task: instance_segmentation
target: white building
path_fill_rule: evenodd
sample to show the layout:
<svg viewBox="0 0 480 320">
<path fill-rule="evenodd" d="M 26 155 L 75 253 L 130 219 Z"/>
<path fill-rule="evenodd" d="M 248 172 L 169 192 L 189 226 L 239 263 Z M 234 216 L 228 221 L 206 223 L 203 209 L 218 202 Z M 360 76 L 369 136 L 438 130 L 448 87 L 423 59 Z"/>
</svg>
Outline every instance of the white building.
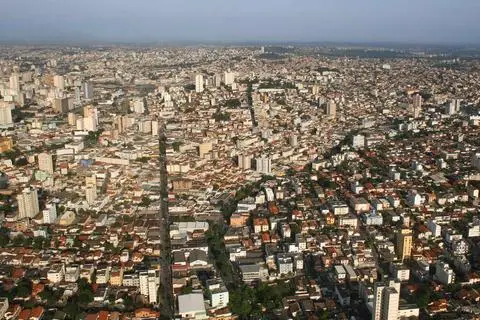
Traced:
<svg viewBox="0 0 480 320">
<path fill-rule="evenodd" d="M 224 284 L 221 280 L 217 279 L 211 279 L 207 280 L 207 287 L 210 294 L 210 301 L 211 307 L 216 308 L 222 308 L 227 306 L 229 302 L 229 293 Z"/>
<path fill-rule="evenodd" d="M 387 282 L 379 282 L 375 283 L 374 291 L 374 295 L 372 315 L 372 320 L 397 320 L 398 316 L 400 293 L 400 282 L 391 280 Z"/>
<path fill-rule="evenodd" d="M 263 156 L 259 158 L 256 158 L 256 171 L 261 173 L 264 174 L 270 174 L 271 172 L 271 158 L 264 156 Z"/>
<path fill-rule="evenodd" d="M 42 212 L 43 216 L 43 223 L 46 224 L 53 224 L 55 223 L 57 219 L 57 215 L 56 204 L 54 203 L 48 203 L 45 208 Z"/>
<path fill-rule="evenodd" d="M 352 147 L 354 148 L 358 148 L 360 149 L 365 147 L 365 136 L 360 134 L 356 135 L 355 134 L 352 138 Z"/>
<path fill-rule="evenodd" d="M 56 265 L 52 265 L 47 273 L 47 278 L 50 282 L 54 283 L 58 283 L 62 281 L 63 281 L 65 273 L 65 268 L 63 264 L 54 264 Z"/>
<path fill-rule="evenodd" d="M 94 132 L 97 131 L 97 124 L 95 118 L 91 116 L 87 117 L 84 117 L 83 120 L 83 130 L 90 131 Z"/>
<path fill-rule="evenodd" d="M 204 82 L 203 75 L 199 74 L 195 76 L 195 91 L 198 93 L 200 93 L 204 91 Z"/>
<path fill-rule="evenodd" d="M 40 153 L 38 156 L 38 163 L 39 169 L 48 173 L 53 174 L 54 172 L 53 157 L 51 154 L 45 153 Z"/>
<path fill-rule="evenodd" d="M 77 265 L 72 265 L 65 268 L 65 282 L 76 282 L 78 279 L 80 275 L 80 267 Z"/>
<path fill-rule="evenodd" d="M 54 86 L 59 89 L 64 91 L 65 85 L 64 77 L 60 75 L 55 75 L 53 78 Z"/>
<path fill-rule="evenodd" d="M 235 81 L 235 74 L 234 72 L 230 72 L 230 70 L 229 70 L 224 73 L 224 81 L 225 85 L 232 85 Z"/>
<path fill-rule="evenodd" d="M 293 273 L 294 269 L 293 268 L 293 261 L 292 257 L 283 255 L 278 255 L 277 259 L 278 271 L 280 275 L 285 275 L 291 273 Z"/>
<path fill-rule="evenodd" d="M 325 111 L 327 116 L 335 117 L 336 115 L 336 105 L 334 101 L 330 100 L 331 101 L 328 101 L 326 105 L 326 109 Z"/>
<path fill-rule="evenodd" d="M 13 125 L 12 112 L 12 105 L 11 105 L 7 103 L 0 102 L 0 126 L 11 126 Z"/>
<path fill-rule="evenodd" d="M 144 272 L 140 272 L 139 276 L 140 288 L 140 293 L 148 297 L 150 303 L 158 303 L 158 290 L 160 281 L 160 277 L 157 270 L 152 269 Z"/>
<path fill-rule="evenodd" d="M 30 188 L 24 188 L 21 194 L 17 195 L 17 199 L 19 211 L 19 219 L 26 218 L 33 218 L 39 211 L 39 207 L 38 194 L 36 189 Z"/>
<path fill-rule="evenodd" d="M 95 186 L 87 186 L 86 191 L 86 200 L 89 205 L 90 205 L 94 204 L 97 198 L 97 190 Z"/>
</svg>

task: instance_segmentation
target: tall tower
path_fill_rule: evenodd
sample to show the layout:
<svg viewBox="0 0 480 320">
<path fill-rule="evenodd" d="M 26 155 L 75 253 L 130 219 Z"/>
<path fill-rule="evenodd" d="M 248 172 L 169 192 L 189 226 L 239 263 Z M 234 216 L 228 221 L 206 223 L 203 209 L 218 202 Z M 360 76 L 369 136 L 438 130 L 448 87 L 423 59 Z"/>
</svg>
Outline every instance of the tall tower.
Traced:
<svg viewBox="0 0 480 320">
<path fill-rule="evenodd" d="M 336 105 L 334 101 L 331 100 L 327 102 L 326 109 L 326 113 L 327 115 L 332 117 L 336 117 Z"/>
<path fill-rule="evenodd" d="M 89 100 L 93 99 L 93 86 L 91 82 L 85 82 L 83 86 L 84 95 L 85 99 Z"/>
<path fill-rule="evenodd" d="M 0 126 L 9 126 L 13 124 L 12 113 L 12 109 L 10 104 L 4 103 L 0 103 Z"/>
<path fill-rule="evenodd" d="M 413 109 L 414 117 L 417 118 L 419 117 L 420 113 L 422 107 L 423 99 L 421 95 L 417 93 L 413 97 Z"/>
<path fill-rule="evenodd" d="M 53 158 L 51 154 L 45 153 L 40 153 L 38 156 L 38 165 L 40 170 L 53 174 L 54 172 Z"/>
<path fill-rule="evenodd" d="M 203 75 L 199 74 L 195 76 L 195 89 L 197 93 L 200 93 L 204 91 L 204 84 Z"/>
<path fill-rule="evenodd" d="M 18 215 L 20 219 L 27 218 L 31 218 L 35 216 L 39 211 L 39 207 L 38 194 L 36 189 L 30 188 L 25 188 L 21 194 L 17 195 L 17 199 L 19 211 L 19 215 Z"/>
<path fill-rule="evenodd" d="M 400 292 L 400 282 L 392 280 L 386 282 L 376 282 L 374 289 L 374 297 L 372 313 L 372 320 L 396 320 L 398 316 Z"/>
<path fill-rule="evenodd" d="M 9 83 L 10 89 L 15 91 L 18 92 L 20 91 L 20 78 L 18 73 L 12 73 L 9 79 Z"/>
<path fill-rule="evenodd" d="M 397 254 L 398 258 L 402 260 L 410 258 L 411 254 L 412 246 L 412 233 L 410 229 L 403 229 L 398 232 L 396 236 L 397 240 Z"/>
<path fill-rule="evenodd" d="M 65 85 L 64 77 L 60 75 L 55 75 L 53 78 L 54 86 L 59 89 L 64 91 Z"/>
</svg>

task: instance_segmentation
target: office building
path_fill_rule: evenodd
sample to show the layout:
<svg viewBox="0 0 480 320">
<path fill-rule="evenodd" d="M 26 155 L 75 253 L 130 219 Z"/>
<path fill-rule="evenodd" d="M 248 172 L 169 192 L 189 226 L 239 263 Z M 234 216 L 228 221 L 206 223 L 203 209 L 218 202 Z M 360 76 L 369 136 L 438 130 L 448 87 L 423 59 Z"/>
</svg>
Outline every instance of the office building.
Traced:
<svg viewBox="0 0 480 320">
<path fill-rule="evenodd" d="M 33 188 L 25 188 L 17 197 L 18 207 L 19 211 L 19 215 L 18 215 L 20 219 L 27 218 L 31 218 L 38 214 L 39 210 L 39 206 L 38 195 L 37 190 Z"/>
<path fill-rule="evenodd" d="M 204 82 L 203 75 L 199 75 L 201 74 L 197 75 L 196 74 L 195 81 L 195 91 L 198 93 L 200 93 L 204 91 Z"/>
<path fill-rule="evenodd" d="M 372 320 L 397 320 L 398 316 L 399 305 L 400 295 L 400 282 L 391 280 L 387 282 L 377 282 L 374 287 L 374 296 L 372 314 Z"/>
<path fill-rule="evenodd" d="M 46 172 L 52 174 L 54 173 L 54 168 L 53 157 L 51 154 L 45 153 L 40 153 L 38 156 L 38 164 L 39 170 L 45 171 Z"/>
<path fill-rule="evenodd" d="M 0 126 L 13 126 L 12 109 L 12 105 L 7 103 L 4 103 L 0 102 Z"/>
<path fill-rule="evenodd" d="M 397 247 L 396 245 L 397 251 L 397 255 L 400 260 L 402 260 L 410 258 L 411 254 L 412 246 L 412 231 L 409 229 L 402 229 L 397 233 L 396 237 Z"/>
</svg>

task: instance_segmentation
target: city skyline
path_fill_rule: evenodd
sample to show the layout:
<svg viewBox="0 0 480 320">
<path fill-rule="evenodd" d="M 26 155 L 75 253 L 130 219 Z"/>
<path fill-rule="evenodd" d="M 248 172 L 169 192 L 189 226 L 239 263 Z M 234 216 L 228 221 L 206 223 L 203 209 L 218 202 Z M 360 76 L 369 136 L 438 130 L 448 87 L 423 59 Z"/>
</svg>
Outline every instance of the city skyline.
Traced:
<svg viewBox="0 0 480 320">
<path fill-rule="evenodd" d="M 216 0 L 205 1 L 198 3 L 186 0 L 176 1 L 143 1 L 141 6 L 134 2 L 106 0 L 99 3 L 91 0 L 83 1 L 80 6 L 71 1 L 48 0 L 40 3 L 31 0 L 9 1 L 3 5 L 4 12 L 9 12 L 0 23 L 0 29 L 5 30 L 0 37 L 2 43 L 90 43 L 107 42 L 111 43 L 214 42 L 236 43 L 241 42 L 351 42 L 355 43 L 376 42 L 442 44 L 480 44 L 477 36 L 480 26 L 476 23 L 475 15 L 480 9 L 480 3 L 468 0 L 458 2 L 425 0 L 419 3 L 411 1 L 394 1 L 387 3 L 376 0 L 363 3 L 347 0 L 340 4 L 333 1 L 304 1 L 300 3 L 288 0 L 255 2 L 250 0 L 234 3 L 227 3 Z"/>
</svg>

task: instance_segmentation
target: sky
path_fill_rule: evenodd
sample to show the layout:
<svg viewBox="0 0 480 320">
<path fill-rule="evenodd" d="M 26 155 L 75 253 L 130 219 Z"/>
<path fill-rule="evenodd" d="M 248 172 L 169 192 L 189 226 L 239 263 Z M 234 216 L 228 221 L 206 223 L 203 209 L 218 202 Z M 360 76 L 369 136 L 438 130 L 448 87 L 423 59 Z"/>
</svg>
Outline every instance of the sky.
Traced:
<svg viewBox="0 0 480 320">
<path fill-rule="evenodd" d="M 5 42 L 113 42 L 143 43 L 148 42 L 249 42 L 387 42 L 439 44 L 480 43 L 480 0 L 0 0 L 0 41 Z"/>
</svg>

